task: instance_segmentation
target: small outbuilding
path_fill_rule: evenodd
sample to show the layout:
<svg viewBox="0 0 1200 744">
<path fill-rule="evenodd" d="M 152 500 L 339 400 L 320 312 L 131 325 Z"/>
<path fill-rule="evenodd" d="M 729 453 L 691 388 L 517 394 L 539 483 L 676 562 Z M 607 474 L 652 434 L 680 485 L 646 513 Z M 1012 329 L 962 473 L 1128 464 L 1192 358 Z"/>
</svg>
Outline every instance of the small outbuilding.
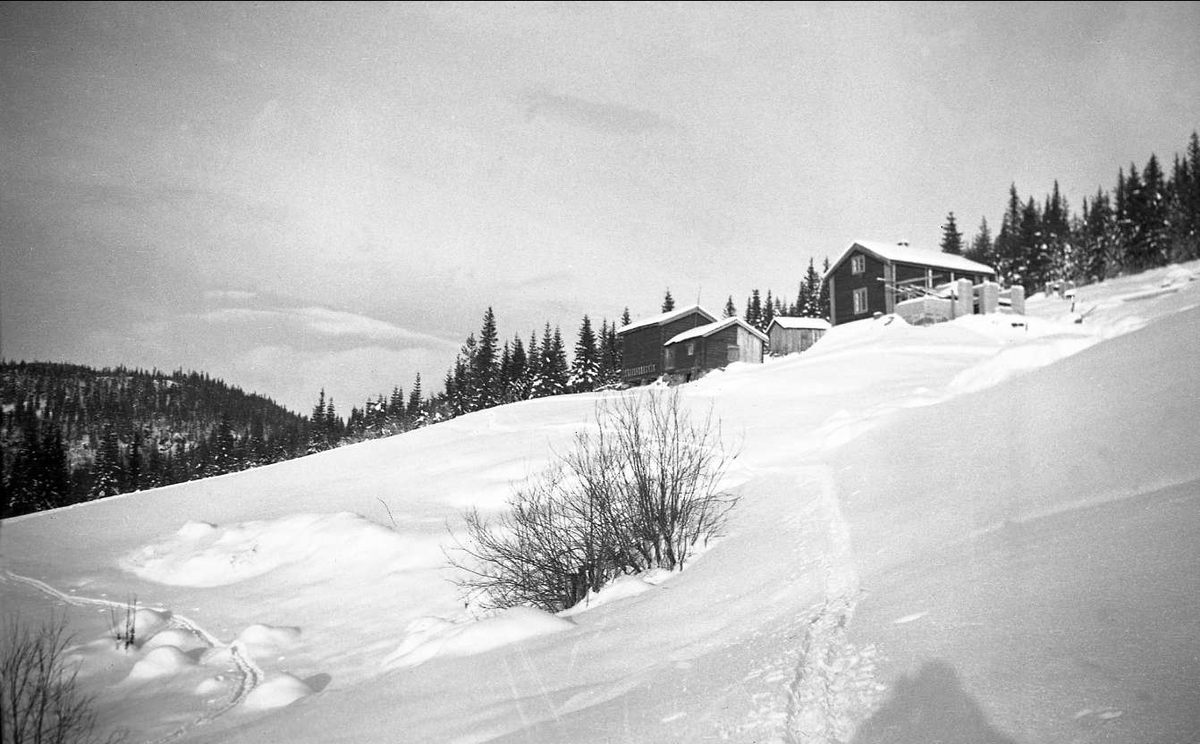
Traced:
<svg viewBox="0 0 1200 744">
<path fill-rule="evenodd" d="M 735 316 L 684 331 L 669 339 L 664 345 L 665 356 L 664 371 L 671 383 L 684 383 L 697 379 L 711 370 L 723 368 L 733 362 L 761 363 L 768 337 L 741 319 Z"/>
<path fill-rule="evenodd" d="M 818 341 L 831 326 L 827 320 L 821 318 L 791 317 L 776 316 L 768 327 L 767 332 L 769 339 L 769 351 L 772 356 L 781 356 L 805 351 Z"/>
<path fill-rule="evenodd" d="M 696 304 L 639 320 L 616 330 L 621 341 L 622 357 L 622 381 L 628 385 L 643 385 L 653 382 L 666 374 L 666 343 L 682 333 L 714 322 L 717 318 Z"/>
</svg>

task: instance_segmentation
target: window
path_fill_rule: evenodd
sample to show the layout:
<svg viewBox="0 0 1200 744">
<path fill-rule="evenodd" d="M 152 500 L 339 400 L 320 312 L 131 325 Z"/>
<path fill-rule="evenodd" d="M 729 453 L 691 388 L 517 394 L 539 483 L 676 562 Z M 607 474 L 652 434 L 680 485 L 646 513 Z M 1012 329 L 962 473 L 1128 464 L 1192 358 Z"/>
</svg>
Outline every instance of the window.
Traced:
<svg viewBox="0 0 1200 744">
<path fill-rule="evenodd" d="M 740 351 L 738 346 L 731 345 L 727 347 L 727 362 L 736 362 L 740 360 Z"/>
<path fill-rule="evenodd" d="M 865 256 L 860 254 L 853 256 L 851 260 L 851 268 L 852 274 L 860 274 L 865 273 Z"/>
<path fill-rule="evenodd" d="M 686 346 L 686 355 L 690 357 L 694 355 L 695 351 L 695 342 L 689 342 Z"/>
<path fill-rule="evenodd" d="M 867 303 L 867 288 L 861 288 L 853 290 L 853 314 L 858 315 L 868 312 Z"/>
</svg>

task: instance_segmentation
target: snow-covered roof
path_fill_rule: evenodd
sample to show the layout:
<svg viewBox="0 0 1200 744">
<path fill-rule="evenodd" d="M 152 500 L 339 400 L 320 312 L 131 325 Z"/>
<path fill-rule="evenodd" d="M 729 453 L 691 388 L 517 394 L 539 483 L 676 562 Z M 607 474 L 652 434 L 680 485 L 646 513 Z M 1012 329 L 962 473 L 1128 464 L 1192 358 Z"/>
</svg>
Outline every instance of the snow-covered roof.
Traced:
<svg viewBox="0 0 1200 744">
<path fill-rule="evenodd" d="M 697 311 L 712 321 L 716 321 L 716 317 L 702 308 L 697 303 L 636 321 L 617 330 L 619 335 L 636 329 L 665 324 Z"/>
<path fill-rule="evenodd" d="M 694 328 L 676 335 L 663 344 L 665 346 L 696 338 L 706 337 L 733 325 L 739 325 L 765 342 L 769 340 L 767 336 L 740 318 L 735 316 Z"/>
<path fill-rule="evenodd" d="M 880 241 L 856 240 L 849 245 L 831 265 L 822 278 L 826 278 L 858 248 L 873 254 L 883 260 L 902 263 L 936 267 L 957 271 L 992 274 L 996 273 L 995 269 L 986 265 L 966 258 L 960 255 L 946 253 L 941 251 L 913 247 L 907 244 L 889 243 Z"/>
<path fill-rule="evenodd" d="M 831 328 L 829 321 L 819 318 L 777 316 L 773 318 L 771 326 L 777 324 L 783 328 L 788 329 L 798 329 L 827 330 Z"/>
</svg>

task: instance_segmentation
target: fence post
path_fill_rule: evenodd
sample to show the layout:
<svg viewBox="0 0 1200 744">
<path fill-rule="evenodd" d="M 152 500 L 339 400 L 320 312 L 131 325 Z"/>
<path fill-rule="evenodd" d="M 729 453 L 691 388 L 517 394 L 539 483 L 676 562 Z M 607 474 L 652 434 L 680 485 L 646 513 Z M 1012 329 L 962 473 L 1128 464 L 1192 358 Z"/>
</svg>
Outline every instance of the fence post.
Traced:
<svg viewBox="0 0 1200 744">
<path fill-rule="evenodd" d="M 1013 285 L 1010 291 L 1011 293 L 1011 310 L 1012 314 L 1025 315 L 1025 291 L 1023 285 Z"/>
<path fill-rule="evenodd" d="M 952 313 L 952 317 L 960 317 L 973 314 L 974 310 L 974 288 L 970 279 L 957 279 L 956 286 L 956 295 L 954 302 Z"/>
<path fill-rule="evenodd" d="M 988 314 L 997 312 L 999 305 L 999 294 L 1000 288 L 999 284 L 985 280 L 979 287 L 980 311 L 981 314 Z"/>
</svg>

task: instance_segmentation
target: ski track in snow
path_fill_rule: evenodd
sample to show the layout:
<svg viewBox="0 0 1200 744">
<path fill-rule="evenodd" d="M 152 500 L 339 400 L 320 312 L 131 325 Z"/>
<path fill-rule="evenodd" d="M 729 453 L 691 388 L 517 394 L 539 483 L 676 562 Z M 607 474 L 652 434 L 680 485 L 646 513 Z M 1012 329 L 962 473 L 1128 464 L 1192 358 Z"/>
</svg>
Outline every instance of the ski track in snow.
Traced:
<svg viewBox="0 0 1200 744">
<path fill-rule="evenodd" d="M 264 672 L 253 660 L 242 642 L 236 640 L 230 644 L 224 644 L 194 621 L 165 608 L 144 607 L 149 610 L 164 614 L 169 626 L 193 633 L 207 644 L 211 650 L 228 649 L 232 660 L 239 672 L 239 680 L 229 701 L 225 704 L 200 716 L 165 736 L 150 740 L 149 744 L 165 744 L 186 734 L 196 727 L 210 723 L 240 705 L 263 680 Z M 127 608 L 128 602 L 101 598 L 81 597 L 66 593 L 42 581 L 4 569 L 0 576 L 0 581 L 14 581 L 28 586 L 73 606 L 94 606 L 117 609 Z"/>
<path fill-rule="evenodd" d="M 831 744 L 848 740 L 857 722 L 871 708 L 880 689 L 874 678 L 874 646 L 856 648 L 846 640 L 847 629 L 859 597 L 859 579 L 850 539 L 850 527 L 839 505 L 833 472 L 822 466 L 817 474 L 819 512 L 826 524 L 828 544 L 821 561 L 824 578 L 824 598 L 807 616 L 803 642 L 788 694 L 784 739 L 788 744 Z"/>
</svg>

